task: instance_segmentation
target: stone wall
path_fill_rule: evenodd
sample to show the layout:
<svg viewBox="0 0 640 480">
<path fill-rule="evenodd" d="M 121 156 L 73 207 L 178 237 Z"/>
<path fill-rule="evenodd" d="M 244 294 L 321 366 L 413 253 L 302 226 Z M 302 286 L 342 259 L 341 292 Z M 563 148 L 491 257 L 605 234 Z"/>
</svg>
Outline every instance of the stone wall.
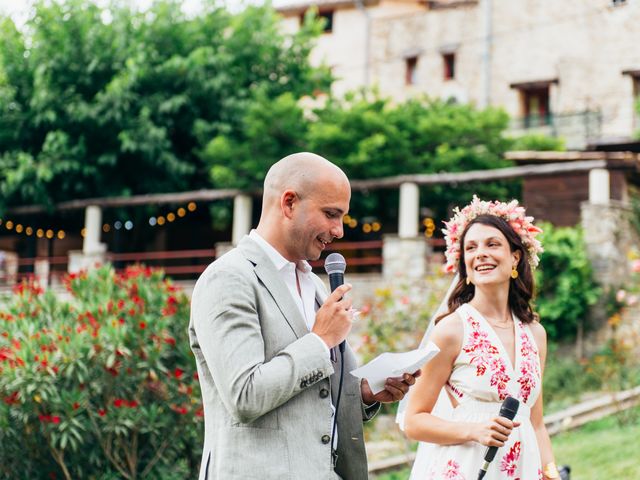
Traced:
<svg viewBox="0 0 640 480">
<path fill-rule="evenodd" d="M 585 202 L 581 203 L 581 220 L 584 231 L 588 254 L 593 266 L 595 278 L 601 285 L 617 287 L 627 282 L 630 274 L 628 255 L 633 246 L 639 244 L 629 221 L 632 212 L 628 205 L 611 200 L 607 205 L 602 205 Z"/>
</svg>

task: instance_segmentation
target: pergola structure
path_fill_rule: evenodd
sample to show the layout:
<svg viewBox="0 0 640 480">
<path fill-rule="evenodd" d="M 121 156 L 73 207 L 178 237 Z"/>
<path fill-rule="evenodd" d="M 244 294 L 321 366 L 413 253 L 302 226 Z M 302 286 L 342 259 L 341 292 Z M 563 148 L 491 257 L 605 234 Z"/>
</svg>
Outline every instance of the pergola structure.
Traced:
<svg viewBox="0 0 640 480">
<path fill-rule="evenodd" d="M 382 264 L 385 276 L 400 272 L 414 276 L 425 274 L 428 245 L 419 231 L 420 186 L 482 182 L 519 178 L 523 178 L 525 184 L 523 203 L 529 207 L 529 199 L 533 205 L 535 198 L 527 199 L 527 182 L 536 182 L 536 194 L 544 198 L 552 198 L 559 182 L 571 176 L 580 175 L 585 178 L 586 198 L 575 197 L 573 203 L 553 205 L 555 210 L 567 209 L 582 210 L 583 225 L 586 208 L 599 210 L 595 217 L 602 218 L 602 209 L 618 211 L 625 208 L 627 184 L 619 179 L 630 178 L 637 179 L 640 173 L 640 154 L 628 152 L 512 152 L 507 154 L 508 158 L 524 164 L 506 168 L 455 173 L 417 174 L 404 175 L 368 180 L 351 180 L 351 186 L 353 191 L 363 191 L 376 189 L 397 189 L 399 193 L 399 209 L 397 235 L 386 235 L 383 244 Z M 216 245 L 216 254 L 219 255 L 238 242 L 251 228 L 253 197 L 260 195 L 260 191 L 244 191 L 233 189 L 217 189 L 172 193 L 86 199 L 63 202 L 54 206 L 57 211 L 85 209 L 85 232 L 82 251 L 69 258 L 68 269 L 72 271 L 89 267 L 104 260 L 105 246 L 101 244 L 102 212 L 103 208 L 154 204 L 155 205 L 195 201 L 205 202 L 224 199 L 233 199 L 233 216 L 232 239 L 230 244 Z M 23 206 L 10 209 L 9 214 L 34 214 L 47 211 L 43 206 Z M 535 212 L 537 218 L 550 219 L 548 214 Z M 615 195 L 612 199 L 612 177 Z M 543 191 L 546 183 L 550 191 Z"/>
</svg>

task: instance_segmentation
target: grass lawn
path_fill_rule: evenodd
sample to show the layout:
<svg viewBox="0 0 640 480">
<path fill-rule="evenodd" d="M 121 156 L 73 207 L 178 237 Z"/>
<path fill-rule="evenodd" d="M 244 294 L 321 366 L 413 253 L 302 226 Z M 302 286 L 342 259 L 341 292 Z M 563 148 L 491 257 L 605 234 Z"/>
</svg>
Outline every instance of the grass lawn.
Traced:
<svg viewBox="0 0 640 480">
<path fill-rule="evenodd" d="M 574 431 L 563 433 L 552 438 L 554 453 L 558 464 L 567 464 L 571 466 L 571 480 L 629 479 L 640 479 L 640 407 L 622 414 L 626 421 L 621 427 L 616 417 L 612 416 L 590 423 Z"/>
<path fill-rule="evenodd" d="M 571 480 L 597 480 L 610 479 L 631 480 L 640 479 L 640 407 L 622 414 L 625 421 L 621 427 L 616 416 L 612 416 L 590 423 L 578 429 L 557 435 L 552 438 L 554 453 L 559 465 L 564 464 L 571 465 Z M 409 476 L 410 470 L 407 468 L 375 477 L 376 480 L 406 480 Z"/>
</svg>

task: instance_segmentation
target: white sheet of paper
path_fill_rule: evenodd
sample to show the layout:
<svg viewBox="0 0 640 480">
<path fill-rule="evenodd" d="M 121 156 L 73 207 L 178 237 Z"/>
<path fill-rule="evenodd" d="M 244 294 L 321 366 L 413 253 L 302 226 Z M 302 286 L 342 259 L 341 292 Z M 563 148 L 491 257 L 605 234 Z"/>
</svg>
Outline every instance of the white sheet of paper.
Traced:
<svg viewBox="0 0 640 480">
<path fill-rule="evenodd" d="M 425 347 L 410 351 L 398 353 L 386 352 L 381 354 L 366 364 L 350 372 L 353 376 L 366 379 L 374 395 L 384 390 L 384 385 L 387 378 L 400 376 L 405 373 L 413 373 L 434 357 L 440 350 L 433 342 L 429 342 Z"/>
</svg>

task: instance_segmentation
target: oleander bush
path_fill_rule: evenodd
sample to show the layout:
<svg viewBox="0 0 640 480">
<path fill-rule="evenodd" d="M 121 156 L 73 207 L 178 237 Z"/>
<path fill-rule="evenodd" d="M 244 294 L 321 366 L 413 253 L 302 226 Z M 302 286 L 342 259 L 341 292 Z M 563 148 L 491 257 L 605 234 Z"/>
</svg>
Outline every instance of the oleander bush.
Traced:
<svg viewBox="0 0 640 480">
<path fill-rule="evenodd" d="M 158 271 L 140 266 L 130 267 L 120 274 L 106 267 L 65 278 L 68 295 L 53 294 L 32 283 L 19 285 L 12 295 L 0 301 L 0 458 L 0 479 L 78 478 L 89 479 L 195 478 L 201 452 L 202 408 L 197 376 L 187 337 L 189 299 Z"/>
</svg>

